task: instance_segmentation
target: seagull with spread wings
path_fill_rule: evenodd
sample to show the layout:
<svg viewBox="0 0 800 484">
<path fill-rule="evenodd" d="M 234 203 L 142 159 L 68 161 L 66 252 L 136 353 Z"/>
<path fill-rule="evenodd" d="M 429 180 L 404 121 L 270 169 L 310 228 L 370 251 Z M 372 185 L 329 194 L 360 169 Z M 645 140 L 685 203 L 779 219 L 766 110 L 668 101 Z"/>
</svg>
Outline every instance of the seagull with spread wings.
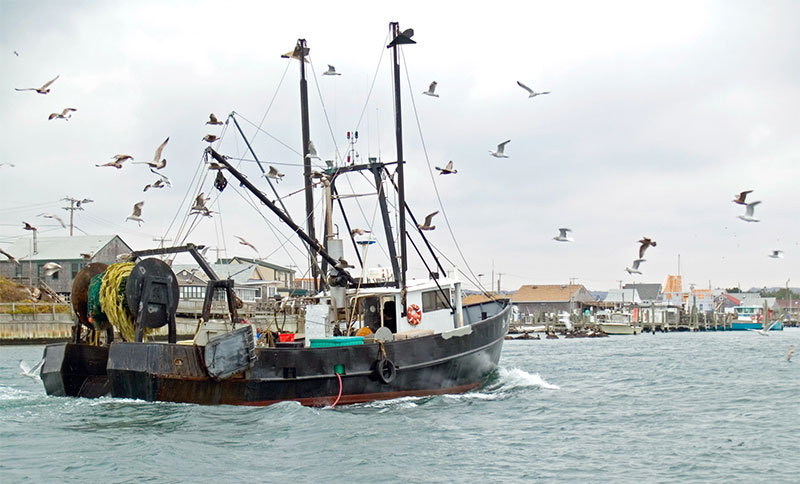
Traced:
<svg viewBox="0 0 800 484">
<path fill-rule="evenodd" d="M 545 95 L 550 93 L 550 91 L 536 92 L 535 91 L 519 81 L 517 81 L 517 84 L 526 91 L 527 91 L 529 95 L 528 97 L 531 98 L 541 95 Z"/>
<path fill-rule="evenodd" d="M 748 203 L 744 200 L 746 200 L 746 196 L 754 190 L 746 190 L 741 192 L 737 195 L 734 196 L 737 197 L 733 199 L 732 202 L 738 204 L 742 205 L 746 205 Z"/>
<path fill-rule="evenodd" d="M 737 216 L 738 218 L 747 222 L 759 222 L 759 219 L 755 218 L 754 213 L 755 207 L 762 202 L 760 201 L 754 201 L 756 202 L 746 203 L 745 214 Z"/>
<path fill-rule="evenodd" d="M 62 227 L 62 228 L 66 228 L 66 226 L 62 219 L 58 216 L 54 214 L 48 213 L 42 213 L 37 216 L 41 216 L 41 217 L 53 219 L 59 222 Z"/>
<path fill-rule="evenodd" d="M 336 72 L 334 65 L 328 65 L 328 69 L 322 73 L 322 75 L 331 76 L 340 76 L 341 74 L 342 73 Z"/>
<path fill-rule="evenodd" d="M 233 236 L 238 239 L 239 239 L 239 243 L 243 245 L 247 246 L 251 248 L 258 253 L 258 250 L 254 245 L 247 241 L 243 238 L 239 236 Z"/>
<path fill-rule="evenodd" d="M 0 249 L 0 254 L 1 254 L 6 257 L 11 261 L 17 264 L 20 264 L 18 260 L 10 254 L 1 248 Z"/>
<path fill-rule="evenodd" d="M 644 255 L 646 250 L 651 246 L 656 248 L 657 244 L 656 242 L 647 237 L 644 237 L 638 241 L 640 243 L 639 254 L 639 259 L 642 259 Z"/>
<path fill-rule="evenodd" d="M 96 164 L 95 167 L 114 167 L 118 169 L 122 169 L 122 165 L 125 161 L 134 159 L 132 156 L 124 154 L 118 154 L 113 157 L 113 161 L 102 164 Z"/>
<path fill-rule="evenodd" d="M 35 91 L 40 94 L 48 94 L 50 91 L 49 86 L 61 76 L 57 76 L 51 80 L 47 82 L 39 88 L 25 88 L 21 89 L 19 88 L 15 88 L 16 91 L 26 91 L 30 90 Z"/>
<path fill-rule="evenodd" d="M 571 232 L 571 229 L 567 228 L 559 228 L 559 235 L 552 238 L 554 239 L 554 240 L 562 242 L 570 242 L 574 241 L 574 239 L 568 236 L 568 232 Z"/>
<path fill-rule="evenodd" d="M 438 214 L 438 211 L 434 211 L 436 212 L 431 213 L 426 216 L 424 221 L 422 224 L 418 224 L 419 231 L 420 230 L 434 230 L 436 226 L 432 225 L 432 220 L 435 215 Z"/>
<path fill-rule="evenodd" d="M 644 259 L 640 258 L 633 261 L 632 267 L 626 267 L 624 270 L 630 274 L 637 274 L 641 275 L 642 273 L 639 269 L 639 267 L 641 263 L 646 261 L 646 259 Z"/>
<path fill-rule="evenodd" d="M 429 86 L 428 90 L 423 92 L 422 94 L 427 95 L 433 97 L 439 97 L 439 95 L 435 93 L 435 90 L 437 86 L 437 82 L 433 81 Z"/>
<path fill-rule="evenodd" d="M 224 123 L 220 121 L 219 121 L 215 115 L 216 114 L 211 113 L 209 116 L 209 121 L 206 122 L 206 124 L 213 125 L 221 125 Z"/>
<path fill-rule="evenodd" d="M 269 171 L 265 174 L 261 176 L 265 176 L 264 177 L 276 180 L 276 182 L 280 182 L 284 176 L 284 174 L 280 172 L 275 168 L 273 166 L 269 166 Z"/>
<path fill-rule="evenodd" d="M 158 147 L 155 152 L 154 158 L 152 162 L 133 162 L 139 164 L 146 164 L 151 167 L 151 170 L 154 169 L 158 170 L 164 168 L 167 163 L 167 159 L 161 159 L 162 153 L 170 138 L 168 136 Z"/>
<path fill-rule="evenodd" d="M 132 220 L 137 221 L 139 226 L 145 221 L 141 217 L 144 201 L 140 201 L 133 206 L 132 214 L 125 219 L 127 220 Z"/>
<path fill-rule="evenodd" d="M 504 150 L 505 146 L 511 141 L 510 139 L 498 144 L 497 149 L 496 151 L 490 151 L 491 156 L 498 158 L 508 158 L 508 154 L 507 156 L 504 152 Z"/>
<path fill-rule="evenodd" d="M 77 109 L 68 107 L 63 109 L 61 113 L 51 113 L 48 118 L 49 120 L 58 119 L 63 119 L 67 122 L 72 116 L 71 112 L 77 111 Z"/>
<path fill-rule="evenodd" d="M 441 173 L 439 175 L 456 174 L 457 172 L 458 171 L 454 169 L 454 164 L 452 160 L 450 160 L 445 166 L 444 168 L 436 167 L 434 168 Z"/>
<path fill-rule="evenodd" d="M 52 276 L 61 269 L 61 265 L 58 264 L 54 262 L 47 262 L 41 267 L 45 270 L 44 271 L 45 276 L 50 277 Z"/>
</svg>

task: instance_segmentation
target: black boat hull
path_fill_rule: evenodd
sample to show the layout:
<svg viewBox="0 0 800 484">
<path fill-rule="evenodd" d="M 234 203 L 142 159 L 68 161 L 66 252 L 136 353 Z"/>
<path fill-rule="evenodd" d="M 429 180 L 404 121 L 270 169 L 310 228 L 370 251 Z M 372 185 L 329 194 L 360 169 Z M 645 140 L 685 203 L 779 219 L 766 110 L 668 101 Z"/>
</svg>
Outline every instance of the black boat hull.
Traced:
<svg viewBox="0 0 800 484">
<path fill-rule="evenodd" d="M 255 364 L 247 371 L 219 381 L 212 379 L 206 370 L 201 348 L 189 345 L 154 343 L 115 343 L 110 346 L 107 373 L 113 397 L 200 404 L 267 405 L 283 401 L 295 401 L 308 406 L 355 403 L 409 396 L 461 393 L 478 387 L 486 376 L 497 366 L 510 319 L 510 305 L 506 305 L 502 310 L 484 320 L 447 333 L 384 343 L 385 358 L 391 361 L 395 369 L 394 373 L 381 375 L 376 366 L 384 356 L 379 343 L 328 348 L 257 348 Z"/>
<path fill-rule="evenodd" d="M 110 388 L 106 372 L 109 351 L 109 347 L 84 344 L 68 343 L 46 345 L 44 353 L 44 362 L 41 372 L 41 378 L 48 395 L 96 398 L 102 396 L 110 395 Z"/>
</svg>

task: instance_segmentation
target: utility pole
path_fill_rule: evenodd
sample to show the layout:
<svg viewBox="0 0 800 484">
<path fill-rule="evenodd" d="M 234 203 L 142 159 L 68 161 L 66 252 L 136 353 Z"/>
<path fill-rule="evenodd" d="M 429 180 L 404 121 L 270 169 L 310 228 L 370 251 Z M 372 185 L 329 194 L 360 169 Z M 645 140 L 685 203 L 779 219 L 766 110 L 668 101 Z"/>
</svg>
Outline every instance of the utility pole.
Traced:
<svg viewBox="0 0 800 484">
<path fill-rule="evenodd" d="M 572 286 L 574 283 L 575 279 L 574 277 L 569 279 L 569 284 L 568 288 L 569 294 L 569 310 L 571 316 L 573 312 L 573 297 Z"/>
<path fill-rule="evenodd" d="M 70 212 L 70 224 L 69 222 L 70 231 L 69 235 L 73 237 L 74 218 L 74 214 L 75 210 L 84 210 L 81 204 L 90 203 L 94 200 L 83 198 L 85 199 L 77 199 L 68 196 L 62 199 L 62 201 L 66 201 L 70 203 L 70 207 L 61 207 L 65 210 Z"/>
<path fill-rule="evenodd" d="M 497 293 L 499 294 L 501 290 L 501 283 L 502 275 L 504 275 L 504 273 L 498 272 L 497 287 Z"/>
<path fill-rule="evenodd" d="M 171 241 L 171 239 L 170 238 L 160 237 L 153 237 L 152 241 L 157 242 L 159 242 L 159 248 L 164 248 L 164 242 L 167 241 Z M 166 260 L 167 257 L 166 254 L 161 256 L 161 260 Z"/>
</svg>

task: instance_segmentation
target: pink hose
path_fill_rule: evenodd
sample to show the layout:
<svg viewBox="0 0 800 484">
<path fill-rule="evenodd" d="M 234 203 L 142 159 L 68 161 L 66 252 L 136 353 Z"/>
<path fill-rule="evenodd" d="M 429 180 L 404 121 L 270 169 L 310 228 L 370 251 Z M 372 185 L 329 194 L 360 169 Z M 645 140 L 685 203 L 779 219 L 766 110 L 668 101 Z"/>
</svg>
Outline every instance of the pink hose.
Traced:
<svg viewBox="0 0 800 484">
<path fill-rule="evenodd" d="M 342 392 L 342 382 L 341 377 L 339 373 L 335 373 L 339 381 L 339 391 L 338 395 L 336 399 L 331 406 L 331 408 L 335 407 L 338 402 L 339 402 Z"/>
</svg>

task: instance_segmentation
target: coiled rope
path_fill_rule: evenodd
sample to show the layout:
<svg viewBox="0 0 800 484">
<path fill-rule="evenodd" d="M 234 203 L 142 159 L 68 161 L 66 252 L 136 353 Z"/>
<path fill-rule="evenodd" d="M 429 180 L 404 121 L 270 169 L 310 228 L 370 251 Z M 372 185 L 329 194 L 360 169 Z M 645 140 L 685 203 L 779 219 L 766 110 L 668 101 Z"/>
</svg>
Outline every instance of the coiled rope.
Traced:
<svg viewBox="0 0 800 484">
<path fill-rule="evenodd" d="M 135 326 L 131 311 L 127 305 L 125 293 L 128 278 L 135 264 L 131 262 L 111 264 L 103 275 L 99 293 L 100 304 L 109 321 L 122 336 L 125 341 L 135 341 Z M 144 328 L 145 337 L 154 331 L 150 328 Z"/>
</svg>

